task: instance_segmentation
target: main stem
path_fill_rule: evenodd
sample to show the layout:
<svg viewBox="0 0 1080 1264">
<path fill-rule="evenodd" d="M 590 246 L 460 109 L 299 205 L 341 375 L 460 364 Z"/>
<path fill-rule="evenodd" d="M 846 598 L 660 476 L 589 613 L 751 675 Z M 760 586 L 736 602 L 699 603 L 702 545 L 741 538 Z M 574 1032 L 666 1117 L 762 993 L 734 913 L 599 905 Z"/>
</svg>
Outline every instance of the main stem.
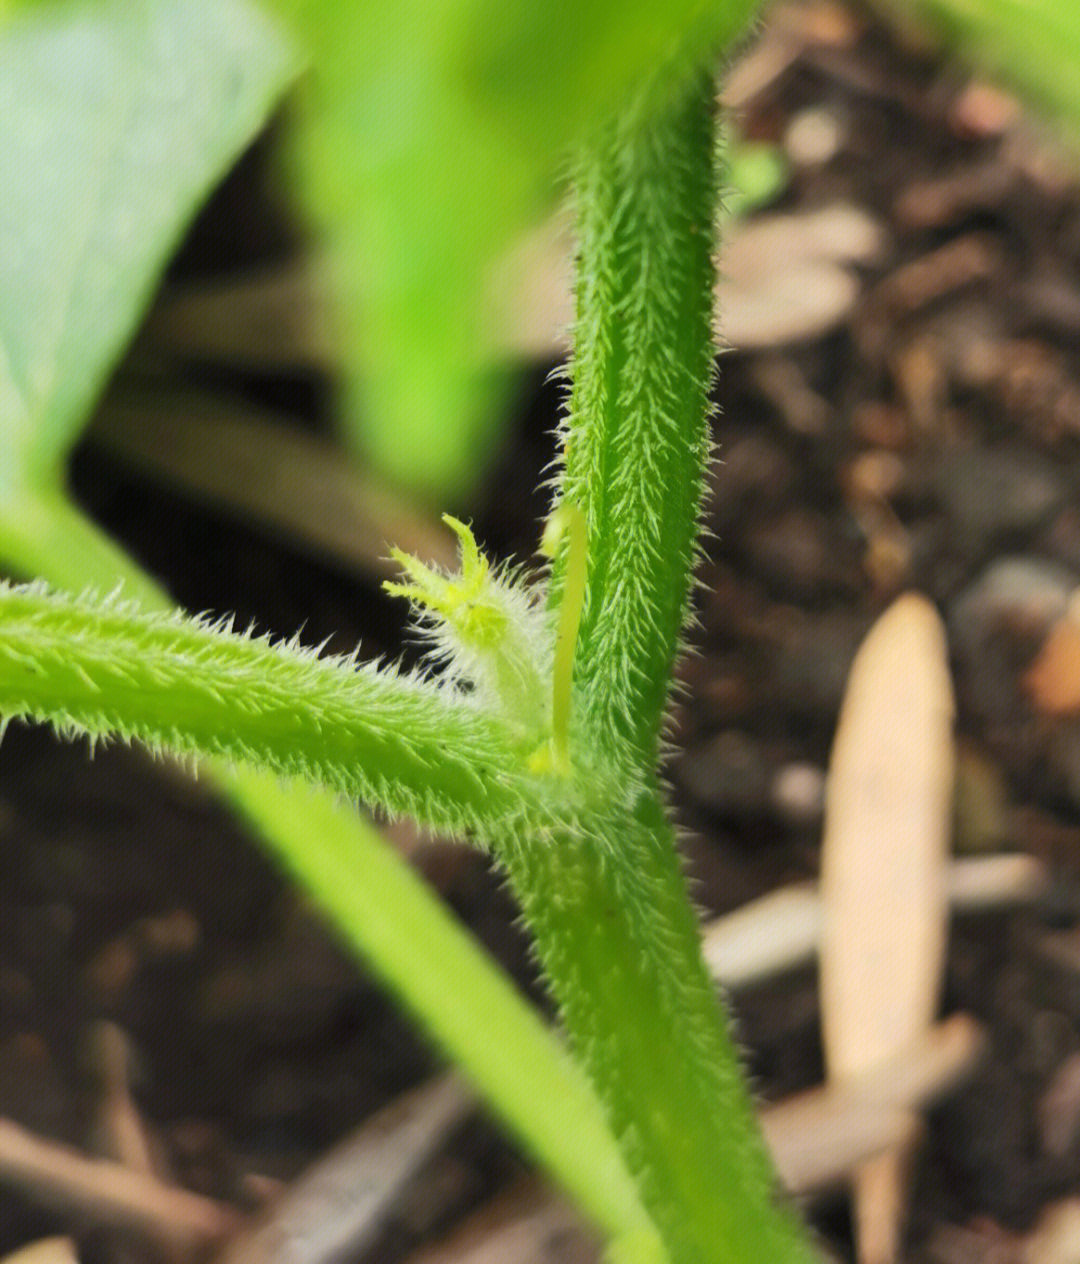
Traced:
<svg viewBox="0 0 1080 1264">
<path fill-rule="evenodd" d="M 624 769 L 628 797 L 578 832 L 540 845 L 507 848 L 505 860 L 575 1051 L 592 1078 L 674 1264 L 805 1264 L 816 1256 L 796 1216 L 776 1199 L 776 1183 L 723 1012 L 701 957 L 699 932 L 653 771 L 672 664 L 684 621 L 695 549 L 700 492 L 708 449 L 708 395 L 713 369 L 714 87 L 706 74 L 660 116 L 643 106 L 598 137 L 579 183 L 578 315 L 562 496 L 582 509 L 588 526 L 588 593 L 577 647 L 572 762 Z M 565 553 L 553 572 L 553 601 L 563 599 L 567 585 Z"/>
<path fill-rule="evenodd" d="M 614 812 L 599 825 L 603 834 L 567 837 L 522 850 L 506 862 L 550 984 L 558 997 L 573 1050 L 592 1079 L 673 1264 L 807 1264 L 816 1257 L 795 1214 L 776 1199 L 776 1182 L 728 1027 L 701 957 L 699 930 L 689 902 L 671 831 L 657 798 L 646 795 L 634 812 Z"/>
<path fill-rule="evenodd" d="M 714 86 L 711 75 L 702 74 L 685 97 L 658 110 L 654 94 L 647 94 L 599 133 L 580 165 L 576 187 L 579 244 L 571 399 L 564 437 L 560 498 L 581 508 L 588 533 L 587 588 L 575 663 L 575 705 L 584 746 L 639 772 L 655 769 L 663 713 L 685 619 L 695 553 L 704 472 L 710 449 L 708 416 L 713 367 L 714 220 L 716 208 Z M 556 563 L 550 600 L 561 599 L 566 555 Z"/>
</svg>

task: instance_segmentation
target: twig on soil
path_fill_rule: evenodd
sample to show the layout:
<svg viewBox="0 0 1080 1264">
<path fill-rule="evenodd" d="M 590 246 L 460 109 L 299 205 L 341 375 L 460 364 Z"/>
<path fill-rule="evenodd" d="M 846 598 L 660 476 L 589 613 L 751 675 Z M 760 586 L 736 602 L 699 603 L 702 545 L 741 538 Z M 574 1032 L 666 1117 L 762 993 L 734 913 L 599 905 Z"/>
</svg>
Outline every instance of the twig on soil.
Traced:
<svg viewBox="0 0 1080 1264">
<path fill-rule="evenodd" d="M 912 1136 L 911 1114 L 946 1094 L 971 1072 L 985 1047 L 984 1033 L 972 1017 L 956 1014 L 933 1028 L 904 1055 L 859 1078 L 843 1084 L 820 1086 L 764 1110 L 761 1121 L 784 1185 L 794 1193 L 804 1193 L 837 1183 L 860 1161 Z"/>
<path fill-rule="evenodd" d="M 225 1242 L 215 1259 L 220 1264 L 326 1264 L 347 1254 L 359 1257 L 376 1239 L 405 1188 L 475 1105 L 467 1089 L 455 1078 L 443 1077 L 395 1101 L 301 1176 L 259 1222 Z M 846 1085 L 817 1088 L 764 1110 L 761 1121 L 785 1185 L 794 1193 L 812 1192 L 841 1180 L 854 1164 L 912 1136 L 912 1111 L 943 1095 L 970 1071 L 983 1047 L 982 1031 L 972 1019 L 959 1014 L 936 1027 L 900 1061 Z M 491 1230 L 502 1247 L 493 1252 L 490 1242 L 468 1240 L 476 1260 L 518 1260 L 518 1255 L 499 1254 L 508 1243 L 517 1243 L 522 1234 L 516 1212 L 510 1225 Z M 554 1225 L 569 1223 L 568 1213 L 553 1211 L 555 1196 L 528 1210 L 527 1219 Z"/>
<path fill-rule="evenodd" d="M 764 1110 L 761 1121 L 783 1180 L 791 1193 L 808 1194 L 838 1183 L 855 1164 L 897 1144 L 911 1141 L 919 1129 L 913 1111 L 946 1093 L 971 1070 L 984 1045 L 982 1031 L 972 1019 L 959 1014 L 936 1027 L 899 1063 L 883 1068 L 869 1078 L 845 1086 L 817 1088 Z M 444 1238 L 409 1257 L 408 1264 L 552 1264 L 587 1264 L 599 1256 L 572 1209 L 554 1193 L 532 1182 L 515 1187 L 454 1228 Z M 312 1256 L 309 1264 L 322 1264 L 323 1257 Z"/>
<path fill-rule="evenodd" d="M 257 1222 L 224 1244 L 216 1264 L 324 1264 L 347 1257 L 358 1258 L 383 1228 L 406 1186 L 433 1156 L 449 1135 L 475 1108 L 475 1101 L 460 1080 L 448 1074 L 394 1100 L 300 1176 Z"/>
<path fill-rule="evenodd" d="M 716 979 L 727 988 L 745 987 L 810 962 L 817 951 L 821 936 L 822 908 L 816 887 L 810 883 L 784 886 L 704 926 L 704 954 Z M 950 905 L 955 913 L 974 913 L 1038 899 L 1048 887 L 1046 868 L 1034 857 L 1024 854 L 1004 854 L 954 860 L 947 870 L 947 887 Z"/>
<path fill-rule="evenodd" d="M 397 574 L 397 566 L 387 557 L 389 541 L 425 560 L 446 567 L 455 566 L 457 554 L 447 532 L 371 478 L 359 474 L 330 442 L 299 432 L 275 413 L 194 390 L 158 390 L 114 395 L 92 428 L 91 436 L 125 462 L 154 478 L 180 487 L 206 501 L 285 535 L 290 540 L 363 576 Z"/>
<path fill-rule="evenodd" d="M 0 1119 L 0 1183 L 17 1187 L 29 1199 L 42 1206 L 105 1223 L 136 1229 L 178 1251 L 194 1251 L 224 1237 L 241 1223 L 240 1213 L 220 1202 L 165 1184 L 149 1175 L 109 1160 L 89 1158 L 62 1144 L 40 1138 L 8 1120 Z"/>
<path fill-rule="evenodd" d="M 407 1257 L 406 1264 L 593 1264 L 600 1256 L 600 1247 L 570 1205 L 533 1177 L 516 1183 L 453 1228 L 437 1241 L 423 1246 Z"/>
<path fill-rule="evenodd" d="M 96 1104 L 96 1122 L 93 1148 L 103 1156 L 118 1161 L 129 1169 L 168 1181 L 169 1175 L 161 1163 L 152 1138 L 131 1092 L 132 1049 L 126 1034 L 115 1023 L 100 1021 L 91 1027 L 87 1040 L 87 1059 L 97 1084 L 99 1099 Z"/>
<path fill-rule="evenodd" d="M 874 287 L 866 298 L 863 321 L 859 332 L 862 354 L 872 361 L 881 358 L 890 338 L 901 321 L 954 293 L 990 279 L 1000 272 L 1004 258 L 1001 241 L 991 233 L 974 231 L 952 239 L 926 254 L 895 269 Z"/>
<path fill-rule="evenodd" d="M 80 1264 L 75 1244 L 70 1237 L 51 1237 L 41 1239 L 4 1256 L 0 1264 Z"/>
</svg>

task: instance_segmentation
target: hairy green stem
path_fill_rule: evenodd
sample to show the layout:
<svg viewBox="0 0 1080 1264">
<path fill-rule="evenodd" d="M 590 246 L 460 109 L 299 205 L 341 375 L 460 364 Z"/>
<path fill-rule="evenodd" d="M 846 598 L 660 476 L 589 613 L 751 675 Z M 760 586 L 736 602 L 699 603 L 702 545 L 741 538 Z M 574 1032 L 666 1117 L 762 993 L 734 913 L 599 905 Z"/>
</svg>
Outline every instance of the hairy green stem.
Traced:
<svg viewBox="0 0 1080 1264">
<path fill-rule="evenodd" d="M 483 831 L 485 835 L 533 806 L 522 786 L 527 749 L 516 732 L 461 697 L 426 682 L 342 660 L 323 658 L 294 644 L 276 643 L 178 614 L 146 614 L 125 603 L 88 595 L 74 599 L 39 587 L 0 586 L 0 712 L 6 717 L 25 715 L 46 719 L 63 731 L 137 739 L 150 747 L 193 756 L 219 756 L 320 782 L 346 794 L 457 833 Z"/>
<path fill-rule="evenodd" d="M 622 1259 L 657 1256 L 649 1215 L 673 1264 L 808 1264 L 814 1254 L 793 1213 L 775 1201 L 775 1183 L 723 1015 L 702 961 L 697 927 L 657 787 L 652 780 L 671 668 L 685 620 L 708 435 L 714 182 L 712 82 L 702 74 L 685 96 L 656 115 L 640 104 L 596 138 L 580 177 L 581 242 L 574 384 L 561 493 L 585 515 L 586 588 L 573 668 L 573 711 L 551 704 L 569 734 L 567 766 L 555 777 L 535 761 L 536 723 L 519 725 L 473 696 L 247 637 L 178 616 L 149 616 L 99 600 L 61 598 L 38 589 L 0 588 L 0 715 L 30 715 L 76 733 L 117 734 L 190 755 L 216 754 L 314 780 L 460 834 L 472 832 L 496 846 L 516 890 L 574 1046 L 615 1131 L 646 1210 L 635 1212 L 596 1116 L 583 1107 L 594 1145 L 586 1164 L 566 1165 L 576 1193 L 595 1163 L 595 1180 L 615 1180 L 615 1194 L 582 1200 L 618 1238 Z M 486 572 L 476 551 L 464 550 L 478 587 L 417 570 L 411 576 L 461 623 L 461 648 L 487 653 L 494 607 L 475 624 Z M 296 837 L 282 852 L 340 919 L 354 915 L 338 854 L 312 852 Z M 555 559 L 551 605 L 576 611 L 580 542 Z M 523 1029 L 519 1033 L 550 1088 L 562 1073 Z M 535 1085 L 493 1072 L 486 1069 L 503 1096 L 531 1097 Z M 540 1153 L 562 1154 L 556 1130 L 531 1120 Z M 454 1023 L 442 1022 L 456 1052 L 484 1064 Z M 574 1108 L 593 1100 L 579 1083 L 567 1091 Z M 418 1007 L 438 1000 L 414 990 Z"/>
<path fill-rule="evenodd" d="M 674 1264 L 808 1264 L 815 1257 L 795 1214 L 775 1201 L 776 1184 L 735 1050 L 701 954 L 698 926 L 690 906 L 670 827 L 655 796 L 644 796 L 635 812 L 612 812 L 594 836 L 568 835 L 553 844 L 509 852 L 506 864 L 575 1051 L 591 1076 Z"/>
<path fill-rule="evenodd" d="M 596 1226 L 617 1242 L 643 1243 L 644 1258 L 661 1260 L 650 1245 L 657 1237 L 594 1094 L 574 1062 L 505 975 L 394 849 L 349 805 L 301 786 L 284 787 L 272 773 L 210 765 L 225 795 L 258 832 L 263 843 L 327 913 L 340 934 L 408 1009 L 525 1145 L 552 1172 Z M 168 610 L 171 604 L 162 590 L 59 491 L 21 496 L 17 513 L 10 502 L 0 509 L 0 555 L 23 572 L 48 576 L 57 585 L 78 590 L 89 584 L 105 591 L 120 583 L 150 609 Z"/>
<path fill-rule="evenodd" d="M 566 428 L 561 497 L 583 509 L 588 527 L 587 597 L 578 640 L 574 748 L 622 770 L 627 779 L 653 771 L 671 671 L 686 615 L 704 470 L 709 451 L 708 396 L 713 370 L 714 87 L 710 75 L 701 75 L 681 103 L 660 114 L 630 111 L 598 137 L 583 167 L 578 190 L 580 229 L 573 390 Z M 601 1096 L 674 1264 L 806 1264 L 815 1255 L 795 1215 L 775 1202 L 775 1181 L 724 1016 L 702 960 L 698 930 L 656 786 L 644 789 L 634 805 L 589 822 L 591 830 L 506 854 L 506 863 L 572 1042 Z M 554 573 L 552 601 L 570 600 L 570 558 L 564 549 Z"/>
<path fill-rule="evenodd" d="M 554 557 L 564 536 L 567 540 L 566 560 L 552 669 L 551 739 L 554 769 L 564 775 L 570 770 L 569 750 L 574 660 L 586 585 L 587 542 L 585 517 L 573 503 L 564 499 L 549 518 L 545 528 L 541 549 L 548 557 Z"/>
<path fill-rule="evenodd" d="M 687 608 L 705 463 L 709 452 L 708 399 L 712 373 L 713 222 L 716 204 L 712 76 L 698 73 L 692 91 L 663 114 L 651 113 L 651 99 L 621 115 L 599 134 L 580 166 L 577 185 L 579 245 L 572 385 L 559 496 L 581 507 L 588 526 L 588 581 L 575 670 L 580 726 L 584 742 L 649 773 L 655 766 L 662 717 Z M 560 598 L 566 563 L 555 569 L 552 600 Z"/>
<path fill-rule="evenodd" d="M 188 618 L 139 614 L 110 603 L 0 585 L 0 716 L 30 715 L 89 736 L 118 734 L 183 753 L 217 753 L 318 779 L 377 799 L 411 796 L 420 819 L 450 820 L 482 803 L 483 829 L 501 835 L 500 854 L 514 884 L 575 1048 L 615 1131 L 645 1207 L 629 1238 L 624 1227 L 634 1209 L 623 1191 L 586 1195 L 584 1206 L 604 1210 L 606 1228 L 619 1216 L 625 1248 L 650 1250 L 646 1214 L 654 1220 L 673 1264 L 748 1264 L 763 1259 L 788 1264 L 809 1260 L 792 1218 L 773 1208 L 771 1173 L 705 967 L 671 835 L 655 792 L 640 794 L 632 810 L 605 787 L 590 801 L 573 778 L 523 773 L 528 751 L 491 720 L 464 723 L 430 686 L 439 707 L 446 768 L 435 769 L 427 758 L 432 716 L 410 710 L 409 682 L 213 629 Z M 404 992 L 438 1014 L 432 1025 L 471 1066 L 479 1066 L 539 1154 L 556 1159 L 577 1194 L 592 1162 L 604 1180 L 624 1170 L 605 1139 L 609 1134 L 582 1103 L 593 1098 L 528 1035 L 529 1022 L 512 1021 L 497 1056 L 520 1061 L 520 1076 L 508 1066 L 497 1074 L 463 1035 L 462 1022 L 491 1041 L 491 1022 L 476 1023 L 477 997 L 465 997 L 469 1019 L 438 1012 L 432 990 L 413 981 Z M 358 901 L 347 863 L 364 857 L 334 832 L 317 800 L 259 808 L 250 792 L 244 810 L 263 825 L 284 815 L 289 842 L 281 854 L 351 934 L 387 958 L 387 920 L 360 926 L 371 905 Z M 568 1163 L 556 1128 L 539 1124 L 527 1106 L 534 1065 L 587 1126 L 589 1162 Z M 392 794 L 363 761 L 400 767 Z M 435 935 L 447 969 L 464 958 Z M 380 902 L 378 870 L 364 900 Z M 487 798 L 472 799 L 482 770 Z M 292 827 L 302 821 L 314 832 L 305 838 Z M 412 894 L 389 917 L 416 905 Z"/>
</svg>

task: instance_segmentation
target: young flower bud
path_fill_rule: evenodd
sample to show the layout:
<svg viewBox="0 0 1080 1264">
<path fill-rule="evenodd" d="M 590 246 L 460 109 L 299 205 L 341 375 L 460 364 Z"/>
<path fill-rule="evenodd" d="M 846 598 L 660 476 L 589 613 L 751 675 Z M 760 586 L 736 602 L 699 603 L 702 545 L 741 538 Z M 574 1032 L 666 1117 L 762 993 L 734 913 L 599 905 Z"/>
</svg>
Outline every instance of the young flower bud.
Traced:
<svg viewBox="0 0 1080 1264">
<path fill-rule="evenodd" d="M 460 539 L 462 568 L 458 574 L 442 574 L 401 550 L 390 550 L 411 583 L 384 582 L 383 588 L 392 595 L 407 597 L 419 611 L 418 627 L 431 645 L 431 659 L 446 664 L 445 680 L 471 687 L 480 703 L 539 741 L 548 733 L 551 721 L 551 676 L 554 640 L 552 619 L 519 575 L 507 569 L 494 570 L 479 550 L 471 528 L 448 514 L 442 518 Z"/>
</svg>

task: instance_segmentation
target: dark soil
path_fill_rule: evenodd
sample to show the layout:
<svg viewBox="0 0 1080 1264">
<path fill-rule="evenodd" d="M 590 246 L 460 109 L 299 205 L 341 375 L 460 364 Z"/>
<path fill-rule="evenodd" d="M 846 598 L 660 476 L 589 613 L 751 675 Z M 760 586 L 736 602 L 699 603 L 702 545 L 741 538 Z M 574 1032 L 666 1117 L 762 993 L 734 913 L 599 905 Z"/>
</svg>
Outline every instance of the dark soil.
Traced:
<svg viewBox="0 0 1080 1264">
<path fill-rule="evenodd" d="M 1053 894 L 1036 908 L 959 921 L 952 936 L 943 1011 L 972 1013 L 989 1029 L 990 1052 L 972 1081 L 931 1114 L 916 1170 L 905 1258 L 932 1264 L 1003 1258 L 1047 1205 L 1080 1189 L 1080 1105 L 1060 1071 L 1080 1050 L 1080 720 L 1040 716 L 1020 682 L 1080 575 L 1080 195 L 1023 122 L 1000 126 L 974 105 L 964 79 L 929 53 L 902 48 L 872 21 L 818 6 L 804 22 L 800 55 L 743 107 L 745 134 L 780 143 L 807 110 L 823 111 L 837 131 L 833 155 L 798 167 L 775 210 L 796 214 L 841 200 L 863 208 L 883 234 L 878 256 L 858 269 L 858 296 L 847 315 L 800 343 L 723 356 L 708 557 L 701 570 L 699 654 L 679 668 L 687 693 L 676 709 L 670 775 L 700 904 L 715 913 L 816 870 L 820 820 L 812 802 L 799 815 L 779 790 L 785 768 L 825 769 L 847 666 L 862 635 L 897 592 L 912 586 L 935 599 L 949 624 L 963 744 L 964 845 L 1030 850 L 1052 867 Z M 251 1173 L 289 1179 L 354 1125 L 437 1067 L 427 1047 L 206 791 L 134 751 L 62 745 L 41 731 L 11 727 L 0 762 L 0 1115 L 91 1150 L 102 1073 L 96 1036 L 107 1018 L 131 1043 L 135 1100 L 180 1183 L 245 1207 L 257 1200 Z M 131 472 L 88 438 L 72 475 L 78 499 L 191 609 L 231 610 L 273 632 L 398 653 L 404 613 L 370 583 Z M 202 217 L 173 272 L 180 278 L 283 256 L 297 236 L 282 214 L 272 137 L 244 162 Z M 493 552 L 529 556 L 545 501 L 533 491 L 549 458 L 560 393 L 537 364 L 508 451 L 468 513 Z M 736 1020 L 757 1088 L 770 1101 L 820 1081 L 824 1072 L 810 972 L 739 995 Z M 388 1264 L 505 1188 L 525 1167 L 492 1127 L 476 1121 L 459 1134 L 427 1213 L 394 1230 L 370 1258 Z M 415 854 L 444 896 L 516 977 L 537 991 L 511 902 L 480 856 L 430 840 Z M 302 427 L 326 428 L 329 392 L 320 379 L 243 375 L 204 365 L 198 379 L 272 403 Z M 77 1226 L 8 1194 L 0 1202 L 0 1251 Z M 812 1209 L 821 1230 L 842 1254 L 850 1250 L 845 1206 L 839 1196 Z M 123 1240 L 89 1234 L 85 1259 L 139 1259 Z"/>
</svg>

